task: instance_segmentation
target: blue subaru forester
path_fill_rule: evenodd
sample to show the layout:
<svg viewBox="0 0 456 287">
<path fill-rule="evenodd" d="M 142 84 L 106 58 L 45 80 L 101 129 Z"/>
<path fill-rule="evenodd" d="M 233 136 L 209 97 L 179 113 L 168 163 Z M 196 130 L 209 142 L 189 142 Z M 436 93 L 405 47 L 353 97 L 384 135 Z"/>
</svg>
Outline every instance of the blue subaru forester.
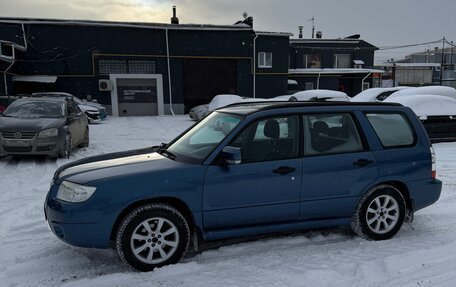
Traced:
<svg viewBox="0 0 456 287">
<path fill-rule="evenodd" d="M 178 262 L 191 246 L 196 249 L 201 242 L 237 237 L 332 226 L 350 226 L 356 234 L 367 239 L 378 240 L 389 239 L 397 233 L 405 220 L 412 220 L 414 212 L 436 202 L 440 195 L 442 184 L 436 177 L 434 152 L 423 126 L 410 109 L 397 104 L 302 102 L 258 102 L 232 105 L 213 112 L 168 144 L 152 148 L 88 158 L 65 165 L 57 170 L 45 203 L 45 214 L 51 229 L 58 238 L 72 245 L 83 247 L 107 248 L 114 242 L 121 260 L 143 272 L 162 266 Z"/>
</svg>

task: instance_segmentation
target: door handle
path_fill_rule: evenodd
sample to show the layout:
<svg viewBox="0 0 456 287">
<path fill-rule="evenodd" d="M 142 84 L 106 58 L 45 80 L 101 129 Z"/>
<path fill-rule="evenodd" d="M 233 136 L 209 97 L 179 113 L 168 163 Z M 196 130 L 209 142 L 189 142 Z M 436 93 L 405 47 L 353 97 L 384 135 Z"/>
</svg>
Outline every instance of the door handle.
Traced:
<svg viewBox="0 0 456 287">
<path fill-rule="evenodd" d="M 296 169 L 292 167 L 285 166 L 282 166 L 278 167 L 279 168 L 273 170 L 273 173 L 281 174 L 282 175 L 290 173 L 295 171 Z"/>
<path fill-rule="evenodd" d="M 363 159 L 358 159 L 357 161 L 353 162 L 353 165 L 361 167 L 365 167 L 374 163 L 374 161 L 373 160 Z"/>
</svg>

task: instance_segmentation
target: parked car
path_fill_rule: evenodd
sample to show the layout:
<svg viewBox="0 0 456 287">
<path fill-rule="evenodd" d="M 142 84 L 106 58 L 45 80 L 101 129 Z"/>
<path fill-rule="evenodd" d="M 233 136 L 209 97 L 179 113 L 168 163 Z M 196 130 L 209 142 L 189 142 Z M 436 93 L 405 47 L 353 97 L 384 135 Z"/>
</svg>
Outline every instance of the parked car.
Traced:
<svg viewBox="0 0 456 287">
<path fill-rule="evenodd" d="M 451 87 L 443 86 L 424 86 L 422 87 L 410 88 L 401 90 L 394 93 L 389 96 L 388 99 L 393 100 L 403 97 L 413 96 L 418 95 L 438 95 L 456 99 L 456 89 Z"/>
<path fill-rule="evenodd" d="M 300 91 L 290 96 L 292 97 L 291 101 L 295 100 L 296 101 L 341 101 L 343 102 L 350 101 L 350 97 L 345 93 L 343 92 L 323 89 L 320 89 L 316 90 L 310 90 Z"/>
<path fill-rule="evenodd" d="M 137 151 L 91 157 L 62 166 L 55 173 L 45 203 L 45 217 L 52 231 L 59 239 L 72 245 L 83 247 L 107 248 L 113 241 L 121 260 L 140 270 L 145 271 L 180 261 L 191 245 L 195 250 L 204 242 L 223 239 L 321 227 L 350 226 L 355 233 L 366 239 L 379 240 L 389 239 L 397 233 L 405 220 L 411 220 L 415 212 L 438 201 L 443 183 L 436 179 L 436 169 L 434 152 L 426 133 L 416 116 L 411 110 L 398 104 L 326 102 L 236 103 L 215 111 L 171 142 L 141 153 Z"/>
<path fill-rule="evenodd" d="M 456 141 L 456 99 L 447 96 L 431 95 L 422 95 L 418 94 L 413 96 L 403 96 L 385 100 L 385 102 L 396 102 L 411 108 L 419 118 L 423 124 L 427 132 L 431 142 Z"/>
<path fill-rule="evenodd" d="M 207 115 L 212 111 L 218 108 L 220 108 L 228 105 L 231 104 L 239 102 L 243 99 L 239 96 L 238 95 L 226 94 L 220 94 L 222 95 L 217 95 L 213 98 L 209 104 L 199 105 L 191 109 L 189 113 L 190 118 L 194 120 L 199 120 L 203 118 Z"/>
<path fill-rule="evenodd" d="M 53 98 L 44 97 L 40 98 L 28 98 L 18 99 L 11 104 L 0 116 L 0 157 L 7 155 L 48 155 L 54 157 L 69 157 L 72 148 L 76 146 L 83 147 L 88 147 L 89 143 L 89 130 L 87 117 L 71 99 L 63 98 Z"/>
<path fill-rule="evenodd" d="M 351 99 L 352 102 L 370 102 L 383 101 L 386 99 L 392 94 L 400 90 L 408 89 L 410 87 L 401 86 L 397 86 L 399 87 L 379 88 L 370 88 L 363 91 L 356 95 L 352 98 Z"/>
<path fill-rule="evenodd" d="M 92 102 L 82 101 L 77 97 L 71 94 L 62 92 L 45 92 L 41 93 L 33 93 L 32 96 L 35 97 L 43 97 L 41 96 L 50 97 L 71 97 L 77 104 L 82 111 L 86 114 L 88 118 L 90 123 L 94 123 L 106 119 L 107 115 L 107 112 L 105 107 L 98 103 Z"/>
</svg>

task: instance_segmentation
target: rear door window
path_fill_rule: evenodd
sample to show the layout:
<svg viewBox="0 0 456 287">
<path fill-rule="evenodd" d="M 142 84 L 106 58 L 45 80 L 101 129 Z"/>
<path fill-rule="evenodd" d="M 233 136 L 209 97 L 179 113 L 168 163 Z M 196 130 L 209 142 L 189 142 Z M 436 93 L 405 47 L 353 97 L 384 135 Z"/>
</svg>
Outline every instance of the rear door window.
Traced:
<svg viewBox="0 0 456 287">
<path fill-rule="evenodd" d="M 408 120 L 403 114 L 399 113 L 367 113 L 366 116 L 376 133 L 383 146 L 387 148 L 391 148 L 413 146 L 416 142 L 416 137 L 415 133 Z"/>
<path fill-rule="evenodd" d="M 359 152 L 364 150 L 362 141 L 353 119 L 351 115 L 347 113 L 343 113 L 339 114 L 322 114 L 304 115 L 304 131 L 305 129 L 304 140 L 305 144 L 304 149 L 307 156 L 332 154 L 345 153 Z"/>
</svg>

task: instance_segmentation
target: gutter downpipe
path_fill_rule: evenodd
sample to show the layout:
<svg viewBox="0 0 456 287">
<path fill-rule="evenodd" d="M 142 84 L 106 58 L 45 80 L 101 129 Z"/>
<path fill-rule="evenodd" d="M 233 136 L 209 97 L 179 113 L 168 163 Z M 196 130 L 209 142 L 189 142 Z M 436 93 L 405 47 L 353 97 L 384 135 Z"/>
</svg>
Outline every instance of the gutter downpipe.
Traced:
<svg viewBox="0 0 456 287">
<path fill-rule="evenodd" d="M 319 84 L 320 80 L 321 72 L 318 73 L 317 84 L 317 91 L 319 88 Z"/>
<path fill-rule="evenodd" d="M 3 73 L 4 77 L 4 83 L 5 95 L 8 95 L 8 87 L 6 74 L 7 74 L 10 68 L 14 65 L 15 61 L 14 58 L 11 63 L 5 70 Z"/>
<path fill-rule="evenodd" d="M 167 57 L 167 61 L 168 77 L 168 81 L 169 87 L 168 85 L 169 91 L 169 109 L 172 115 L 175 116 L 175 114 L 172 107 L 172 86 L 171 79 L 170 62 L 169 47 L 168 32 L 168 28 L 166 28 L 166 41 Z"/>
<path fill-rule="evenodd" d="M 255 34 L 255 36 L 253 40 L 253 70 L 252 68 L 253 74 L 253 98 L 256 98 L 256 40 L 258 36 L 259 35 L 254 32 Z"/>
<path fill-rule="evenodd" d="M 372 73 L 372 71 L 368 71 L 370 72 L 365 76 L 367 77 L 364 77 L 361 83 L 361 91 L 363 91 L 363 88 L 364 82 Z"/>
</svg>

